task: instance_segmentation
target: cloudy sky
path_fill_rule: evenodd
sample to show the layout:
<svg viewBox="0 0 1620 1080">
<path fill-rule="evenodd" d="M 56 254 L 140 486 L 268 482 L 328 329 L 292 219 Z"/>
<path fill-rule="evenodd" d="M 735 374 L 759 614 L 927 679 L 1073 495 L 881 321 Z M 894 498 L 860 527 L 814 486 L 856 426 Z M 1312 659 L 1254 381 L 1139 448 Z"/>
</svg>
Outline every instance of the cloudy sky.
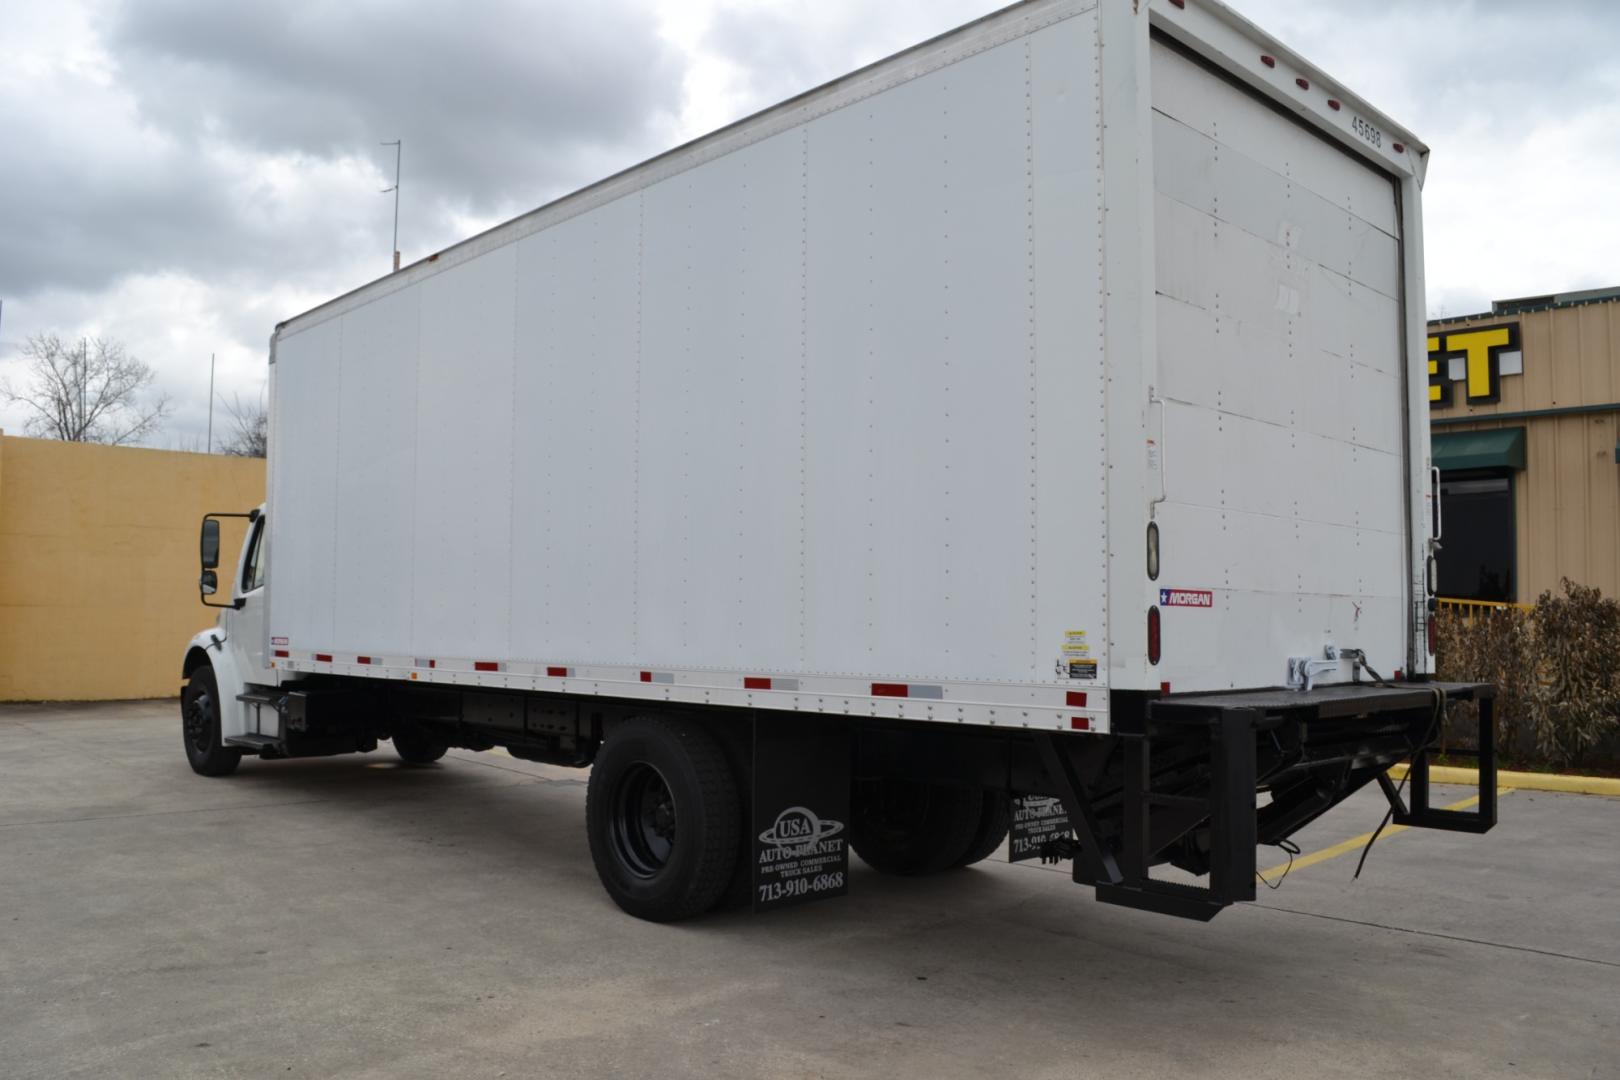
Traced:
<svg viewBox="0 0 1620 1080">
<path fill-rule="evenodd" d="M 116 337 L 157 370 L 176 412 L 150 445 L 200 448 L 207 419 L 209 353 L 217 353 L 219 397 L 253 399 L 263 386 L 267 339 L 275 323 L 389 269 L 393 151 L 382 140 L 404 139 L 400 242 L 406 262 L 749 112 L 989 11 L 997 0 L 527 0 L 359 0 L 239 4 L 198 0 L 11 0 L 0 31 L 0 374 L 17 375 L 17 348 L 33 332 Z M 1620 283 L 1620 24 L 1610 0 L 1240 0 L 1235 6 L 1417 132 L 1433 149 L 1425 202 L 1430 314 L 1483 310 L 1491 299 Z M 22 412 L 0 403 L 0 428 L 20 432 Z"/>
</svg>

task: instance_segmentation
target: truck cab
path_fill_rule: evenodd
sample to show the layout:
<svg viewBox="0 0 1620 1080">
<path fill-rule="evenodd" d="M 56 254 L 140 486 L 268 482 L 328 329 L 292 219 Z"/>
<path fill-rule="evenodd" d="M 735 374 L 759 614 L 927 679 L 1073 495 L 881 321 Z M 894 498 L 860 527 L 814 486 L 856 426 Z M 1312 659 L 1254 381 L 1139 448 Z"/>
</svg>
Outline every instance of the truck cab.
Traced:
<svg viewBox="0 0 1620 1080">
<path fill-rule="evenodd" d="M 213 775 L 234 770 L 244 749 L 263 749 L 262 741 L 280 738 L 274 711 L 264 712 L 243 699 L 254 689 L 276 686 L 279 676 L 266 652 L 266 520 L 263 504 L 245 513 L 210 513 L 203 518 L 199 547 L 201 570 L 198 586 L 203 605 L 219 609 L 215 626 L 199 632 L 188 642 L 183 663 L 183 718 L 188 759 L 197 771 Z M 240 549 L 228 565 L 234 568 L 221 580 L 222 538 L 221 519 L 244 519 L 248 527 Z"/>
</svg>

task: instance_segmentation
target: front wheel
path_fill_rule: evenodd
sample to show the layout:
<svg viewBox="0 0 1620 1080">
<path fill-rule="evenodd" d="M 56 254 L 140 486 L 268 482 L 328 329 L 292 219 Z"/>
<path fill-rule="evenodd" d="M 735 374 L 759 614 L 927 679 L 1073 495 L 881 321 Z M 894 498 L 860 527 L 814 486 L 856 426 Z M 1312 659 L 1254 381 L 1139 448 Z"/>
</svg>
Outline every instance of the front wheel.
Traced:
<svg viewBox="0 0 1620 1080">
<path fill-rule="evenodd" d="M 205 663 L 193 671 L 181 698 L 184 747 L 190 767 L 199 775 L 214 777 L 229 775 L 239 766 L 242 755 L 241 750 L 224 746 L 222 742 L 219 696 L 216 677 L 211 667 Z"/>
<path fill-rule="evenodd" d="M 597 755 L 587 787 L 586 817 L 590 852 L 603 885 L 616 904 L 631 915 L 658 923 L 699 915 L 716 904 L 726 890 L 739 855 L 741 810 L 736 782 L 722 749 L 706 731 L 691 721 L 645 717 L 628 720 L 610 730 Z"/>
<path fill-rule="evenodd" d="M 423 766 L 434 763 L 443 757 L 449 748 L 447 743 L 435 739 L 417 727 L 406 727 L 394 731 L 392 738 L 394 749 L 404 763 L 415 766 Z"/>
</svg>

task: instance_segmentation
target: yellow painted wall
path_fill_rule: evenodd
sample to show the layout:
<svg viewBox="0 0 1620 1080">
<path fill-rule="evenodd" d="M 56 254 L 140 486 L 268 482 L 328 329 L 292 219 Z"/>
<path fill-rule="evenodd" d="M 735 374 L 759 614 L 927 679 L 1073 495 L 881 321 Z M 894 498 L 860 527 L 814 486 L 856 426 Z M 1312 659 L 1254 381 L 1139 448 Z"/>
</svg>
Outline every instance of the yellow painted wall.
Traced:
<svg viewBox="0 0 1620 1080">
<path fill-rule="evenodd" d="M 266 464 L 261 460 L 0 436 L 0 700 L 97 700 L 172 696 L 179 692 L 183 649 L 191 635 L 213 623 L 216 613 L 201 606 L 197 591 L 199 522 L 205 511 L 245 511 L 264 501 Z M 220 579 L 229 582 L 241 536 L 226 529 Z"/>
</svg>

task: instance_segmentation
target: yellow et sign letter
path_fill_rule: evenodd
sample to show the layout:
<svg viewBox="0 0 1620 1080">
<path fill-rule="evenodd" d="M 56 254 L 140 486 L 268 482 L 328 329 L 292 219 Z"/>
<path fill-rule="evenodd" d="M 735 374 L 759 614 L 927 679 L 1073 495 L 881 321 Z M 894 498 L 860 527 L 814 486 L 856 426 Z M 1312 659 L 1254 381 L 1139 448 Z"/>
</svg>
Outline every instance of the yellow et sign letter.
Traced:
<svg viewBox="0 0 1620 1080">
<path fill-rule="evenodd" d="M 1474 328 L 1428 336 L 1429 403 L 1435 408 L 1452 405 L 1452 382 L 1463 382 L 1465 399 L 1468 404 L 1494 403 L 1500 400 L 1500 379 L 1503 374 L 1517 374 L 1522 372 L 1517 324 Z"/>
</svg>

